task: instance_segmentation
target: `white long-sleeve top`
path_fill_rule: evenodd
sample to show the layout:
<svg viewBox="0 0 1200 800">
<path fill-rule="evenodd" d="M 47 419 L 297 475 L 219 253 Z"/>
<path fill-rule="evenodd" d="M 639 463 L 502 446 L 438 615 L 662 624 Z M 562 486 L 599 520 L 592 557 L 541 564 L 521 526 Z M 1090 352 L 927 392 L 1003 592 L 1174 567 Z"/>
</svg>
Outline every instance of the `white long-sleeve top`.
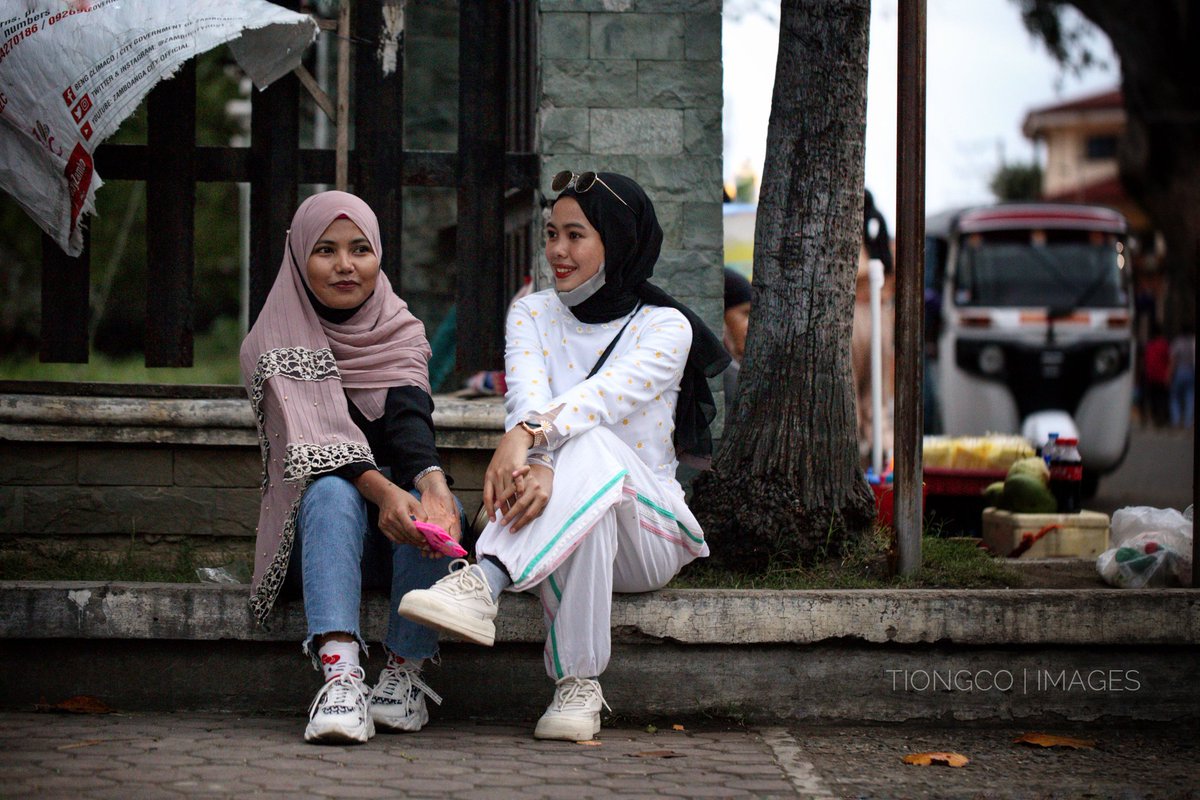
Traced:
<svg viewBox="0 0 1200 800">
<path fill-rule="evenodd" d="M 547 426 L 548 449 L 552 451 L 566 440 L 601 425 L 610 429 L 646 463 L 660 479 L 674 483 L 677 462 L 673 440 L 675 405 L 692 338 L 690 323 L 680 312 L 670 307 L 646 306 L 635 312 L 601 370 L 590 379 L 584 379 L 629 317 L 624 317 L 605 323 L 591 324 L 578 321 L 551 288 L 522 298 L 511 305 L 506 324 L 506 430 L 525 420 L 536 419 Z"/>
</svg>

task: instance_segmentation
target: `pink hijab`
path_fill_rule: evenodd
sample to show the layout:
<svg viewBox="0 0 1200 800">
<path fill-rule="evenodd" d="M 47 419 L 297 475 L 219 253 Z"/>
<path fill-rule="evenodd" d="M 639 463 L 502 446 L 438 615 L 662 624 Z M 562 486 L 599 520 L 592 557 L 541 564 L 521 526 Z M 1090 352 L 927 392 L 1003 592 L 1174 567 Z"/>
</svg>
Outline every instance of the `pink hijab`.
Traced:
<svg viewBox="0 0 1200 800">
<path fill-rule="evenodd" d="M 266 620 L 282 585 L 294 541 L 296 512 L 304 490 L 315 476 L 353 462 L 375 462 L 364 435 L 350 417 L 347 395 L 369 421 L 381 417 L 389 387 L 417 386 L 429 393 L 428 363 L 431 353 L 422 323 L 409 312 L 406 305 L 394 292 L 381 269 L 373 294 L 347 321 L 337 324 L 320 318 L 307 295 L 306 264 L 315 243 L 334 220 L 343 216 L 357 224 L 382 262 L 383 253 L 376 216 L 364 201 L 346 192 L 330 191 L 307 198 L 295 212 L 278 275 L 259 317 L 240 348 L 241 369 L 256 417 L 264 472 L 250 605 L 259 623 Z"/>
</svg>

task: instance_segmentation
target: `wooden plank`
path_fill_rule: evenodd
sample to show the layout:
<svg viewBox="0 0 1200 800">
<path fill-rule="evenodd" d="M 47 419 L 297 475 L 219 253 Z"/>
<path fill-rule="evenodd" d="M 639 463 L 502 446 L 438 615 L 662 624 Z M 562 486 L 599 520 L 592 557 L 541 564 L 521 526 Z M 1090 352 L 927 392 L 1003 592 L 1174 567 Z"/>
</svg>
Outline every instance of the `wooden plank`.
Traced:
<svg viewBox="0 0 1200 800">
<path fill-rule="evenodd" d="M 146 284 L 145 364 L 149 367 L 191 367 L 193 354 L 192 321 L 194 254 L 196 75 L 194 61 L 187 61 L 174 77 L 157 85 L 148 96 L 148 150 L 150 154 L 150 169 L 146 183 L 146 233 L 148 274 Z"/>
<path fill-rule="evenodd" d="M 336 88 L 335 129 L 335 186 L 340 190 L 347 190 L 349 181 L 349 147 L 350 67 L 350 39 L 351 33 L 350 20 L 351 8 L 348 0 L 340 4 L 336 26 L 337 34 Z"/>
<path fill-rule="evenodd" d="M 201 146 L 195 149 L 194 161 L 196 180 L 200 182 L 249 182 L 252 177 L 252 148 Z M 404 152 L 402 182 L 404 186 L 453 187 L 458 183 L 457 153 L 448 151 L 411 151 Z M 95 156 L 96 170 L 106 181 L 121 180 L 145 180 L 149 174 L 150 154 L 147 145 L 106 144 L 97 149 Z M 305 148 L 298 151 L 298 183 L 335 183 L 335 151 Z M 528 152 L 508 152 L 505 159 L 503 180 L 508 187 L 537 188 L 539 179 L 537 154 Z"/>
<path fill-rule="evenodd" d="M 508 36 L 506 32 L 509 24 L 507 4 L 476 0 L 460 2 L 459 79 L 459 162 L 456 297 L 458 307 L 457 352 L 456 372 L 461 376 L 482 369 L 494 369 L 503 364 L 503 317 L 507 303 L 504 284 L 504 173 L 508 88 Z"/>
<path fill-rule="evenodd" d="M 923 531 L 922 468 L 924 301 L 925 141 L 926 105 L 926 38 L 927 23 L 926 0 L 901 0 L 899 8 L 897 158 L 897 254 L 895 432 L 895 481 L 894 522 L 897 535 L 898 568 L 901 575 L 910 574 L 921 566 L 921 540 Z"/>
<path fill-rule="evenodd" d="M 253 93 L 251 116 L 251 158 L 249 176 L 251 187 L 250 238 L 250 325 L 258 317 L 283 258 L 286 234 L 297 204 L 299 171 L 299 81 L 290 73 L 273 82 L 265 91 Z"/>
<path fill-rule="evenodd" d="M 87 363 L 89 357 L 90 241 L 89 229 L 85 227 L 83 233 L 84 248 L 79 257 L 69 257 L 50 236 L 42 234 L 41 317 L 40 362 Z"/>
<path fill-rule="evenodd" d="M 384 254 L 383 268 L 397 294 L 402 292 L 401 258 L 403 205 L 402 201 L 403 149 L 403 109 L 405 36 L 404 27 L 405 0 L 362 0 L 355 3 L 351 22 L 357 41 L 377 43 L 370 47 L 359 45 L 354 52 L 354 82 L 355 158 L 352 176 L 355 193 L 371 206 L 378 218 Z"/>
</svg>

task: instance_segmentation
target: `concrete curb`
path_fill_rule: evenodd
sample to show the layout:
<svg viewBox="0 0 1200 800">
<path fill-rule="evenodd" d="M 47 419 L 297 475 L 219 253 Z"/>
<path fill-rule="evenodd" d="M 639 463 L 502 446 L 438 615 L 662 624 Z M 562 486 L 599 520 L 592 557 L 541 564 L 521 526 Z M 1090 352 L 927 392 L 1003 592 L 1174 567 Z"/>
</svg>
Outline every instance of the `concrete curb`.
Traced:
<svg viewBox="0 0 1200 800">
<path fill-rule="evenodd" d="M 1200 718 L 1200 662 L 1194 657 L 1200 634 L 1200 593 L 1189 590 L 1064 590 L 750 591 L 682 590 L 614 598 L 612 660 L 603 677 L 606 698 L 621 714 L 681 717 L 710 714 L 778 724 L 779 720 L 1088 720 L 1106 717 L 1162 721 Z M 78 694 L 93 695 L 122 710 L 303 709 L 315 690 L 316 675 L 300 649 L 306 628 L 300 603 L 282 603 L 270 629 L 254 628 L 247 610 L 245 585 L 0 582 L 0 674 L 22 674 L 22 681 L 0 682 L 0 708 L 18 708 Z M 442 664 L 430 671 L 430 679 L 446 700 L 438 715 L 512 720 L 537 718 L 548 696 L 540 605 L 532 596 L 505 595 L 494 649 L 447 641 L 441 648 Z M 363 605 L 364 635 L 371 644 L 382 638 L 387 611 L 385 598 L 372 594 Z M 382 649 L 372 646 L 370 674 L 382 664 Z M 151 682 L 128 680 L 131 672 L 155 676 Z"/>
<path fill-rule="evenodd" d="M 1200 642 L 1200 592 L 1189 590 L 847 590 L 833 591 L 667 590 L 640 595 L 618 595 L 614 600 L 612 622 L 614 642 L 664 641 L 693 645 L 809 644 L 847 639 L 866 643 L 992 645 L 1194 645 Z M 190 640 L 301 641 L 305 635 L 303 610 L 299 602 L 281 603 L 268 629 L 254 626 L 247 607 L 248 587 L 241 585 L 0 581 L 0 638 L 48 638 Z M 505 594 L 498 622 L 497 641 L 512 643 L 541 643 L 544 638 L 540 606 L 532 596 Z M 381 639 L 386 621 L 386 598 L 369 596 L 362 611 L 368 639 Z"/>
</svg>

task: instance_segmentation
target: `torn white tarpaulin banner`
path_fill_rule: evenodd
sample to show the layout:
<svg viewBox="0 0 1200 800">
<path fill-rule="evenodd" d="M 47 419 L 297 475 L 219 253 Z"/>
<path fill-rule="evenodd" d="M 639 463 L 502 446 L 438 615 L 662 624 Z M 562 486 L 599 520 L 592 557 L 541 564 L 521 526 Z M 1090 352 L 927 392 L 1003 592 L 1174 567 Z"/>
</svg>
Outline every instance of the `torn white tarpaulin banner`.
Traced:
<svg viewBox="0 0 1200 800">
<path fill-rule="evenodd" d="M 93 169 L 92 152 L 131 114 L 154 85 L 173 74 L 184 61 L 227 42 L 237 61 L 260 89 L 297 66 L 306 47 L 315 39 L 318 29 L 311 17 L 259 0 L 0 0 L 0 186 L 71 256 L 82 251 L 82 215 L 94 211 L 94 195 L 102 182 Z"/>
</svg>

